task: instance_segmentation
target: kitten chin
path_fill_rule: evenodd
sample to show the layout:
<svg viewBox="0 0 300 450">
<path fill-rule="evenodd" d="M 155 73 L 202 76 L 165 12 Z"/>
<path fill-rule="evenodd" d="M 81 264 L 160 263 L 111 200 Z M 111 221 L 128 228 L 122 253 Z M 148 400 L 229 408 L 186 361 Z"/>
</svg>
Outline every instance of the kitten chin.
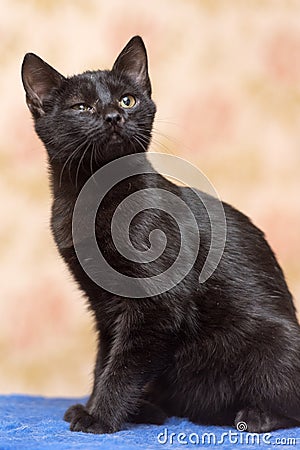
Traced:
<svg viewBox="0 0 300 450">
<path fill-rule="evenodd" d="M 146 159 L 156 109 L 152 100 L 146 50 L 141 37 L 133 37 L 117 58 L 111 71 L 96 71 L 66 78 L 34 54 L 26 54 L 22 68 L 22 76 L 28 106 L 33 116 L 36 130 L 48 152 L 53 199 L 51 227 L 58 249 L 79 287 L 85 294 L 94 317 L 99 338 L 92 393 L 86 405 L 74 405 L 64 414 L 71 430 L 95 433 L 111 433 L 121 429 L 125 422 L 162 424 L 168 416 L 182 416 L 199 423 L 237 426 L 242 423 L 252 432 L 267 432 L 275 429 L 300 425 L 300 334 L 292 298 L 281 269 L 262 232 L 255 227 L 247 217 L 226 203 L 221 204 L 225 216 L 226 238 L 224 250 L 213 274 L 203 283 L 199 283 L 199 277 L 213 240 L 213 226 L 221 226 L 211 221 L 220 206 L 219 200 L 197 190 L 173 184 L 154 170 Z M 128 174 L 105 195 L 93 217 L 94 200 L 101 201 L 101 184 L 110 177 L 102 178 L 93 184 L 94 192 L 80 203 L 83 186 L 98 169 L 105 170 L 108 162 L 121 162 L 121 166 L 111 174 L 111 178 L 128 168 Z M 101 275 L 103 283 L 108 280 L 106 263 L 121 279 L 111 277 L 111 290 L 96 282 L 90 274 Z M 171 284 L 169 288 L 154 294 L 148 287 L 155 290 L 159 285 L 159 274 L 169 273 L 164 281 Z M 183 249 L 185 262 L 171 276 L 168 271 L 176 262 Z M 137 288 L 131 294 L 124 294 L 129 279 L 135 281 Z M 82 207 L 78 222 L 80 232 L 73 226 L 78 204 Z M 134 163 L 126 163 L 120 157 L 134 154 Z M 94 242 L 99 246 L 103 260 L 97 260 Z M 174 281 L 180 270 L 185 274 L 178 281 Z M 89 264 L 89 274 L 83 269 L 83 262 Z M 84 262 L 78 255 L 79 250 L 85 253 Z M 187 237 L 184 241 L 182 230 L 187 230 Z M 126 229 L 129 212 L 131 221 Z M 127 256 L 128 247 L 133 258 Z M 92 222 L 92 232 L 87 226 Z"/>
</svg>

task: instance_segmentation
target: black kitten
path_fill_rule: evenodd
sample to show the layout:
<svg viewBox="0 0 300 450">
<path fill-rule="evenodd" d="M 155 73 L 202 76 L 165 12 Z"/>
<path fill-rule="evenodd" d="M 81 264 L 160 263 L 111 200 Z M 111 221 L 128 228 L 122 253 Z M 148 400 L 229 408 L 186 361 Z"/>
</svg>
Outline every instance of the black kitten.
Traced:
<svg viewBox="0 0 300 450">
<path fill-rule="evenodd" d="M 23 62 L 22 75 L 28 106 L 33 116 L 36 131 L 47 149 L 53 198 L 52 231 L 59 251 L 81 289 L 85 292 L 94 315 L 99 335 L 99 344 L 92 393 L 86 405 L 76 405 L 68 409 L 64 418 L 71 423 L 71 430 L 98 433 L 110 433 L 120 430 L 125 422 L 161 424 L 170 415 L 182 416 L 199 423 L 229 425 L 246 422 L 249 432 L 262 432 L 300 424 L 300 334 L 292 299 L 281 270 L 262 233 L 241 213 L 223 202 L 227 226 L 227 237 L 221 260 L 205 283 L 199 283 L 199 276 L 209 253 L 213 236 L 210 219 L 221 204 L 214 197 L 175 185 L 153 170 L 145 155 L 150 142 L 155 111 L 148 74 L 146 51 L 141 37 L 134 37 L 119 55 L 111 71 L 90 71 L 67 79 L 34 54 L 27 54 Z M 83 203 L 84 212 L 76 219 L 81 231 L 75 240 L 72 231 L 72 216 L 79 193 L 92 174 L 94 191 L 101 198 L 108 175 L 98 178 L 96 172 L 127 155 L 136 155 L 135 159 L 123 159 L 120 178 L 103 198 L 96 214 L 95 237 L 105 261 L 118 273 L 128 278 L 103 277 L 103 284 L 95 282 L 95 277 L 102 275 L 102 266 L 97 265 L 90 231 L 85 229 L 95 196 L 87 194 Z M 132 254 L 140 255 L 135 259 L 120 253 L 117 241 L 113 239 L 111 224 L 118 205 L 129 196 L 139 193 L 123 211 L 123 218 L 141 203 L 144 208 L 133 215 L 128 231 Z M 173 282 L 172 273 L 157 290 L 156 276 L 165 271 L 175 262 L 182 249 L 185 263 L 178 266 L 179 280 Z M 123 219 L 114 224 L 120 233 L 119 246 L 129 247 L 123 233 Z M 126 294 L 127 285 L 122 279 L 133 279 L 137 282 L 136 294 Z M 188 206 L 196 220 L 197 230 L 193 228 L 192 219 L 175 199 Z M 164 250 L 154 258 L 145 257 L 162 245 Z M 90 259 L 91 278 L 82 266 Z M 78 255 L 81 250 L 88 256 L 83 264 Z M 182 246 L 182 228 L 189 235 Z M 200 236 L 200 248 L 196 246 L 198 232 Z M 192 270 L 186 270 L 192 260 Z M 163 230 L 165 238 L 156 230 Z M 169 192 L 166 198 L 161 192 Z"/>
</svg>

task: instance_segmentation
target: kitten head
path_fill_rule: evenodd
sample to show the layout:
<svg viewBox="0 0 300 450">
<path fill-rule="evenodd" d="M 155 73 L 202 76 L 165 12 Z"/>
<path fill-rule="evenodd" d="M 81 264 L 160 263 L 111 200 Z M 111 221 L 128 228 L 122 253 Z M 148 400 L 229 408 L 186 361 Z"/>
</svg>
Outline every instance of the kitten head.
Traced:
<svg viewBox="0 0 300 450">
<path fill-rule="evenodd" d="M 78 170 L 78 163 L 81 170 L 93 170 L 109 161 L 127 154 L 146 151 L 151 138 L 152 125 L 156 109 L 151 97 L 151 86 L 148 73 L 148 67 L 146 50 L 142 39 L 137 36 L 132 38 L 117 58 L 111 71 L 89 71 L 67 78 L 62 75 L 36 55 L 29 53 L 25 55 L 22 67 L 22 79 L 26 94 L 26 100 L 33 117 L 37 133 L 45 145 L 49 156 L 50 164 L 61 166 L 65 164 L 73 165 L 74 170 Z"/>
</svg>

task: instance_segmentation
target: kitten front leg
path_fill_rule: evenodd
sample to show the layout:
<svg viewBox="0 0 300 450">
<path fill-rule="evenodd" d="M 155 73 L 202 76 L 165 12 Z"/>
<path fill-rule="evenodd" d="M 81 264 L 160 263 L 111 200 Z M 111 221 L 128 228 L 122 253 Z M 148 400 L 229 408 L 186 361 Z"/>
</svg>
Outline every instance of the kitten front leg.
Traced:
<svg viewBox="0 0 300 450">
<path fill-rule="evenodd" d="M 94 396 L 96 392 L 97 388 L 97 381 L 101 375 L 105 367 L 106 363 L 108 360 L 110 348 L 110 342 L 109 337 L 103 334 L 105 333 L 101 333 L 100 338 L 98 345 L 98 348 L 96 361 L 94 370 L 94 374 L 93 387 L 92 392 L 87 402 L 86 407 L 88 408 L 92 405 Z"/>
<path fill-rule="evenodd" d="M 136 415 L 137 419 L 142 416 L 138 413 L 144 386 L 156 376 L 160 371 L 164 363 L 162 357 L 163 353 L 162 349 L 157 348 L 157 342 L 151 342 L 153 338 L 148 337 L 143 328 L 139 331 L 135 330 L 135 337 L 131 336 L 125 337 L 121 330 L 122 339 L 116 339 L 109 356 L 109 359 L 101 375 L 95 383 L 95 388 L 93 397 L 87 408 L 77 406 L 71 419 L 70 429 L 73 431 L 80 431 L 92 433 L 112 433 L 118 431 L 127 420 L 131 420 Z M 164 418 L 164 413 L 159 411 L 160 418 L 156 417 L 152 420 L 163 422 Z M 137 345 L 137 339 L 140 343 Z M 143 338 L 144 342 L 140 342 Z"/>
<path fill-rule="evenodd" d="M 101 334 L 100 340 L 98 344 L 98 348 L 96 361 L 94 371 L 94 376 L 93 387 L 92 392 L 87 402 L 86 407 L 87 408 L 91 407 L 96 390 L 97 381 L 101 375 L 103 371 L 108 357 L 109 351 L 109 339 L 103 334 Z M 76 404 L 71 406 L 67 410 L 64 415 L 64 420 L 71 423 L 76 416 L 82 415 L 85 408 L 82 404 Z"/>
<path fill-rule="evenodd" d="M 65 420 L 71 423 L 70 431 L 82 431 L 97 434 L 101 434 L 105 432 L 109 433 L 117 430 L 110 431 L 106 428 L 94 417 L 89 413 L 87 408 L 80 404 L 75 404 L 65 413 Z M 128 422 L 138 424 L 149 424 L 162 425 L 167 418 L 167 414 L 159 407 L 145 400 L 141 400 L 136 411 L 128 417 Z"/>
</svg>

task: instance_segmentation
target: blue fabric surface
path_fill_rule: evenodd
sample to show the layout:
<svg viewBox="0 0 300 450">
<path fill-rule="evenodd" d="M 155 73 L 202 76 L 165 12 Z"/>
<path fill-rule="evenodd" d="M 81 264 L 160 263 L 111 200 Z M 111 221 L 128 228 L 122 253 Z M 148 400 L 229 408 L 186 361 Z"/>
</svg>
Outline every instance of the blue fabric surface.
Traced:
<svg viewBox="0 0 300 450">
<path fill-rule="evenodd" d="M 185 420 L 176 418 L 169 419 L 167 423 L 161 426 L 139 425 L 127 425 L 123 431 L 109 435 L 98 435 L 70 432 L 68 423 L 64 422 L 62 418 L 65 411 L 71 404 L 82 401 L 81 399 L 46 398 L 17 395 L 10 396 L 0 396 L 0 449 L 72 449 L 80 448 L 84 450 L 93 449 L 118 450 L 130 449 L 163 449 L 206 448 L 210 447 L 224 449 L 234 449 L 283 448 L 287 449 L 300 448 L 300 428 L 281 430 L 263 435 L 251 435 L 246 432 L 238 432 L 227 427 L 206 427 L 193 424 Z"/>
</svg>

